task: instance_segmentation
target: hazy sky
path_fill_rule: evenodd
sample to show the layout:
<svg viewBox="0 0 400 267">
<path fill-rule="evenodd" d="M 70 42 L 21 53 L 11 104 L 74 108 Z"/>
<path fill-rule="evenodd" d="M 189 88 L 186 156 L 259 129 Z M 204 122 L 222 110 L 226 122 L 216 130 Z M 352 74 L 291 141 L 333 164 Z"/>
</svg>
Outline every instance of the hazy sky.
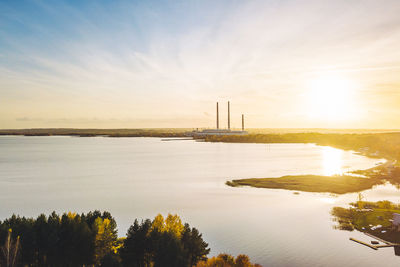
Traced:
<svg viewBox="0 0 400 267">
<path fill-rule="evenodd" d="M 226 123 L 225 102 L 230 99 L 233 125 L 240 127 L 240 113 L 245 113 L 248 128 L 271 127 L 400 128 L 400 0 L 304 1 L 184 1 L 0 1 L 0 128 L 63 127 L 133 128 L 138 127 L 215 127 L 215 102 L 219 100 L 221 107 L 221 125 Z"/>
</svg>

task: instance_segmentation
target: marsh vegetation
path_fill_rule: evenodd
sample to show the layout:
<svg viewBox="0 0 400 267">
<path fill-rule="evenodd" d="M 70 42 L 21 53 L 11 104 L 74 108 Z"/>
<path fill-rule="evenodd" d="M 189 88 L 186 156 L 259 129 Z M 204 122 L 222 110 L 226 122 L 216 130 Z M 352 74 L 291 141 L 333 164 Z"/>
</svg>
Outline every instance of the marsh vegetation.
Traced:
<svg viewBox="0 0 400 267">
<path fill-rule="evenodd" d="M 310 192 L 322 192 L 338 194 L 342 194 L 354 192 L 357 192 L 368 189 L 380 182 L 380 180 L 374 179 L 364 178 L 346 175 L 325 176 L 315 175 L 299 175 L 295 176 L 285 176 L 278 178 L 255 178 L 234 180 L 226 182 L 227 185 L 235 187 L 240 186 L 250 186 L 260 188 L 281 189 Z"/>
</svg>

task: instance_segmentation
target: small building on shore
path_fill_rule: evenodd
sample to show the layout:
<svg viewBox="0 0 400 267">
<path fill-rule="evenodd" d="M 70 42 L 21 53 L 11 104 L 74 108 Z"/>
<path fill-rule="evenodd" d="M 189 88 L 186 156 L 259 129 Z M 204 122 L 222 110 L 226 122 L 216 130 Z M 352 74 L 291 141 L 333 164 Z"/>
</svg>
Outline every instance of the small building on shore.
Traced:
<svg viewBox="0 0 400 267">
<path fill-rule="evenodd" d="M 393 220 L 392 225 L 393 229 L 399 232 L 400 232 L 400 214 L 398 213 L 393 213 Z"/>
<path fill-rule="evenodd" d="M 215 135 L 216 136 L 235 135 L 244 135 L 249 134 L 245 131 L 237 131 L 226 129 L 205 129 L 203 130 L 195 130 L 186 134 L 189 136 L 197 137 L 206 136 L 211 136 Z"/>
</svg>

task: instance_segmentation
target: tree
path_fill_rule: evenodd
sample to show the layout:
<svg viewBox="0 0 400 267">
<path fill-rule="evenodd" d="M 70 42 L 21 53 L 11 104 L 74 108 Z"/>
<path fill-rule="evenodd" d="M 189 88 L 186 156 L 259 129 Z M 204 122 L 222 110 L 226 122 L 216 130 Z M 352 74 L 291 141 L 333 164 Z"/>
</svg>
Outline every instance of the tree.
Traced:
<svg viewBox="0 0 400 267">
<path fill-rule="evenodd" d="M 110 253 L 106 255 L 101 259 L 99 266 L 102 267 L 119 267 L 123 266 L 121 264 L 120 258 L 118 256 L 118 254 Z"/>
<path fill-rule="evenodd" d="M 59 261 L 62 265 L 75 266 L 84 265 L 88 265 L 93 264 L 94 260 L 94 243 L 95 235 L 85 221 L 80 218 L 82 217 L 73 213 L 69 213 L 67 214 L 63 214 L 61 218 L 61 222 L 59 232 L 59 239 L 58 243 L 59 255 Z"/>
<path fill-rule="evenodd" d="M 127 237 L 124 241 L 124 244 L 120 251 L 121 258 L 123 266 L 141 267 L 145 267 L 150 266 L 151 261 L 152 257 L 152 246 L 151 241 L 149 238 L 149 234 L 152 224 L 152 222 L 148 219 L 139 224 L 138 220 L 135 220 L 133 225 L 129 228 L 127 233 Z"/>
<path fill-rule="evenodd" d="M 219 254 L 217 257 L 213 257 L 205 261 L 201 261 L 197 263 L 196 267 L 261 267 L 261 265 L 257 264 L 252 264 L 248 256 L 243 254 L 237 255 L 236 259 L 231 255 L 224 253 L 223 254 Z"/>
<path fill-rule="evenodd" d="M 113 248 L 115 245 L 118 237 L 114 233 L 113 225 L 111 223 L 110 219 L 107 218 L 103 219 L 101 217 L 97 217 L 94 222 L 93 229 L 96 234 L 95 239 L 95 264 L 99 264 L 103 257 L 109 254 L 113 253 Z"/>
<path fill-rule="evenodd" d="M 169 214 L 168 215 L 165 221 L 165 230 L 170 233 L 171 233 L 177 237 L 178 238 L 180 238 L 182 233 L 184 229 L 184 226 L 180 218 L 177 214 L 173 215 Z"/>
<path fill-rule="evenodd" d="M 173 215 L 169 214 L 165 220 L 161 214 L 158 214 L 153 221 L 147 220 L 140 224 L 136 219 L 134 223 L 128 230 L 127 237 L 124 241 L 124 245 L 120 251 L 123 266 L 137 266 L 141 267 L 148 266 L 173 266 L 180 267 L 193 266 L 200 260 L 205 260 L 206 256 L 209 252 L 208 245 L 202 238 L 202 236 L 197 229 L 191 227 L 187 224 L 183 225 L 181 220 L 178 215 Z"/>
<path fill-rule="evenodd" d="M 252 265 L 248 256 L 243 254 L 241 254 L 237 256 L 235 262 L 235 267 L 251 267 Z"/>
<path fill-rule="evenodd" d="M 154 219 L 152 223 L 151 230 L 152 231 L 164 232 L 166 230 L 165 223 L 163 216 L 160 214 L 158 214 Z"/>
<path fill-rule="evenodd" d="M 232 266 L 233 267 L 235 263 L 235 258 L 233 256 L 226 253 L 222 253 L 218 255 L 218 258 L 222 259 L 225 264 L 228 264 L 228 266 Z"/>
<path fill-rule="evenodd" d="M 173 232 L 162 232 L 164 233 L 156 232 L 152 232 L 150 236 L 153 242 L 153 248 L 152 255 L 153 253 L 152 261 L 155 267 L 182 267 L 187 266 L 187 260 L 185 257 L 181 241 L 179 239 Z"/>
<path fill-rule="evenodd" d="M 206 260 L 210 250 L 207 243 L 202 239 L 202 236 L 196 228 L 190 228 L 189 224 L 186 223 L 184 226 L 184 230 L 182 236 L 182 242 L 187 259 L 188 257 L 189 266 L 195 266 L 199 261 Z"/>
<path fill-rule="evenodd" d="M 36 257 L 35 257 L 37 249 L 35 239 L 35 234 L 33 230 L 34 219 L 31 219 L 14 215 L 13 215 L 8 219 L 6 219 L 3 223 L 1 228 L 3 233 L 0 236 L 8 236 L 8 230 L 12 228 L 11 237 L 13 239 L 17 239 L 18 235 L 20 238 L 19 254 L 18 258 L 20 265 L 28 265 L 36 262 Z"/>
<path fill-rule="evenodd" d="M 47 266 L 55 266 L 60 263 L 59 262 L 60 251 L 58 247 L 59 243 L 59 239 L 61 220 L 60 216 L 53 211 L 47 220 L 47 243 L 48 241 L 47 248 L 48 246 L 47 255 Z"/>
<path fill-rule="evenodd" d="M 17 262 L 17 256 L 19 248 L 19 239 L 20 241 L 19 235 L 16 240 L 13 240 L 11 236 L 12 230 L 13 229 L 9 229 L 7 237 L 4 246 L 0 248 L 0 266 L 11 267 L 12 267 L 16 266 Z"/>
<path fill-rule="evenodd" d="M 52 239 L 55 238 L 50 235 L 48 235 L 48 226 L 47 217 L 43 214 L 41 214 L 35 221 L 33 225 L 33 230 L 35 234 L 36 254 L 37 264 L 40 266 L 46 266 L 47 262 L 47 257 L 50 247 L 56 245 L 55 242 L 51 242 L 58 240 L 56 239 Z"/>
</svg>

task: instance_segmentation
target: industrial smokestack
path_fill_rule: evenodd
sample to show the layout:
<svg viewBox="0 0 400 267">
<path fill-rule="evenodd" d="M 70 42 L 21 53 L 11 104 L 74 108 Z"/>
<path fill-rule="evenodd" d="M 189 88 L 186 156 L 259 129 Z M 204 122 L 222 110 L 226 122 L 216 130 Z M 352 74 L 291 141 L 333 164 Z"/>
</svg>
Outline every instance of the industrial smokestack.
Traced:
<svg viewBox="0 0 400 267">
<path fill-rule="evenodd" d="M 244 114 L 242 114 L 242 131 L 244 131 Z"/>
<path fill-rule="evenodd" d="M 218 101 L 216 104 L 216 126 L 218 130 L 219 128 L 219 112 Z"/>
<path fill-rule="evenodd" d="M 228 100 L 228 131 L 230 128 L 230 103 Z"/>
</svg>

